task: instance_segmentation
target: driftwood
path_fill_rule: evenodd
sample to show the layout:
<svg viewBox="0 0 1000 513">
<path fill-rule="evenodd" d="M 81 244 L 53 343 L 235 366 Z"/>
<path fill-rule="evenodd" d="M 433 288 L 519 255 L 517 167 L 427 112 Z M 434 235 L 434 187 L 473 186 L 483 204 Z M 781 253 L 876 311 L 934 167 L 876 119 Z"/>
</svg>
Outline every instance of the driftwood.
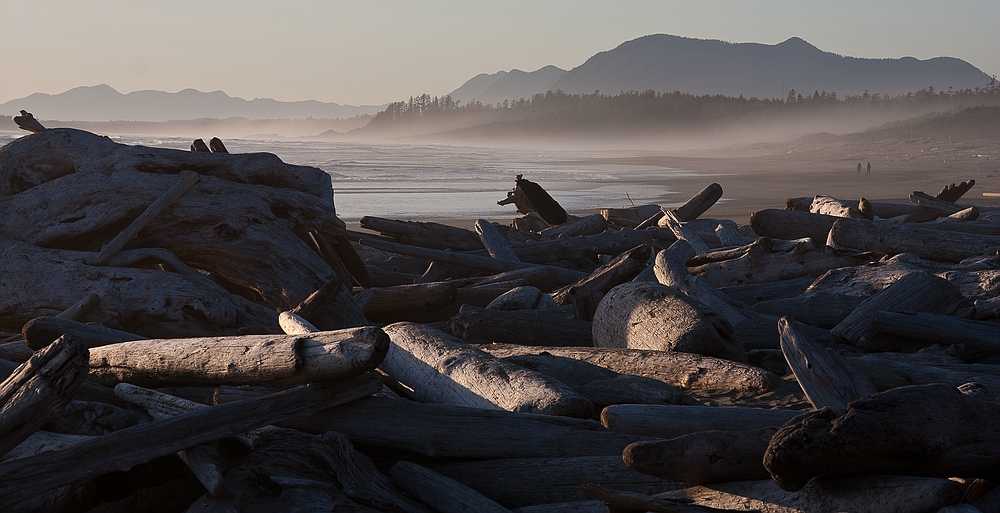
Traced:
<svg viewBox="0 0 1000 513">
<path fill-rule="evenodd" d="M 817 409 L 826 407 L 838 410 L 845 409 L 850 402 L 877 392 L 872 383 L 835 352 L 814 342 L 803 332 L 795 321 L 788 317 L 782 317 L 778 324 L 778 329 L 781 336 L 781 349 L 790 368 L 813 407 Z"/>
<path fill-rule="evenodd" d="M 553 298 L 557 305 L 571 304 L 573 297 L 588 297 L 594 295 L 601 297 L 614 287 L 632 279 L 645 268 L 651 252 L 650 245 L 641 245 L 624 252 L 598 268 L 585 278 L 552 293 Z"/>
<path fill-rule="evenodd" d="M 678 217 L 683 221 L 691 221 L 697 218 L 711 207 L 722 197 L 723 193 L 722 187 L 717 183 L 713 183 L 707 186 L 681 206 L 676 209 Z"/>
<path fill-rule="evenodd" d="M 620 373 L 647 377 L 659 380 L 681 389 L 721 390 L 757 394 L 773 390 L 780 385 L 781 379 L 765 370 L 728 360 L 689 353 L 607 348 L 534 347 L 498 344 L 488 344 L 480 347 L 494 356 L 501 357 L 523 354 L 537 354 L 542 353 L 581 360 Z"/>
<path fill-rule="evenodd" d="M 51 415 L 66 407 L 77 389 L 86 377 L 87 347 L 71 337 L 63 338 L 37 353 L 27 362 L 20 366 L 0 384 L 0 456 L 19 444 L 44 425 Z"/>
<path fill-rule="evenodd" d="M 772 440 L 763 462 L 777 483 L 786 490 L 800 490 L 810 478 L 820 474 L 884 473 L 943 477 L 954 476 L 973 476 L 995 479 L 998 474 L 997 462 L 1000 457 L 1000 446 L 991 428 L 1000 422 L 1000 405 L 965 396 L 950 385 L 937 384 L 899 388 L 870 396 L 851 403 L 843 415 L 828 408 L 804 415 L 782 427 Z"/>
<path fill-rule="evenodd" d="M 967 348 L 990 353 L 1000 353 L 1000 323 L 967 320 L 945 315 L 924 312 L 916 313 L 900 313 L 889 311 L 877 311 L 870 322 L 876 331 L 929 343 L 952 344 L 964 344 Z"/>
<path fill-rule="evenodd" d="M 454 303 L 458 294 L 457 286 L 447 282 L 432 282 L 427 283 L 380 288 L 372 288 L 371 293 L 362 307 L 365 317 L 378 322 L 394 322 L 400 320 L 408 320 L 408 314 L 419 314 L 433 311 Z"/>
<path fill-rule="evenodd" d="M 116 470 L 125 470 L 137 464 L 187 448 L 294 416 L 298 416 L 370 395 L 379 389 L 382 381 L 366 374 L 344 384 L 341 392 L 327 392 L 313 386 L 303 387 L 254 400 L 218 406 L 167 419 L 150 422 L 126 429 L 57 451 L 0 463 L 0 492 L 8 503 L 16 504 L 48 490 L 76 483 Z"/>
<path fill-rule="evenodd" d="M 608 229 L 608 224 L 605 218 L 600 214 L 593 214 L 588 216 L 570 221 L 545 229 L 540 232 L 543 236 L 549 237 L 554 239 L 564 236 L 580 236 L 598 234 L 603 232 Z"/>
<path fill-rule="evenodd" d="M 336 330 L 368 325 L 368 320 L 361 308 L 350 294 L 349 290 L 338 277 L 334 276 L 322 286 L 296 306 L 291 312 L 302 317 L 322 331 Z"/>
<path fill-rule="evenodd" d="M 474 489 L 504 506 L 509 508 L 539 504 L 587 499 L 578 486 L 590 483 L 599 483 L 615 489 L 643 493 L 655 493 L 678 487 L 677 483 L 641 474 L 630 469 L 624 464 L 620 456 L 590 456 L 586 457 L 507 459 L 449 463 L 431 466 L 432 469 Z"/>
<path fill-rule="evenodd" d="M 36 120 L 32 114 L 23 110 L 20 111 L 21 116 L 15 116 L 13 119 L 17 126 L 23 130 L 29 131 L 34 133 L 43 131 L 47 129 Z"/>
<path fill-rule="evenodd" d="M 747 316 L 737 310 L 728 297 L 713 287 L 702 277 L 692 276 L 684 264 L 695 252 L 686 241 L 677 241 L 669 249 L 661 251 L 656 255 L 653 271 L 658 282 L 669 287 L 675 287 L 688 296 L 704 304 L 709 308 L 724 317 L 731 325 L 736 326 L 747 319 Z"/>
<path fill-rule="evenodd" d="M 440 331 L 409 323 L 396 323 L 384 328 L 392 341 L 389 351 L 380 368 L 393 379 L 411 390 L 418 400 L 423 401 L 521 412 L 586 417 L 591 413 L 593 407 L 590 401 L 563 384 L 522 367 L 506 363 L 492 356 Z"/>
<path fill-rule="evenodd" d="M 705 277 L 716 288 L 754 283 L 770 282 L 808 276 L 816 277 L 831 269 L 858 265 L 866 262 L 868 257 L 837 253 L 808 241 L 795 244 L 788 247 L 778 248 L 771 238 L 762 237 L 747 247 L 745 254 L 737 258 L 718 262 L 707 263 L 690 269 L 692 274 Z"/>
<path fill-rule="evenodd" d="M 778 428 L 773 425 L 753 431 L 702 431 L 667 440 L 642 441 L 631 444 L 623 451 L 623 461 L 631 468 L 642 473 L 672 480 L 695 484 L 765 479 L 770 476 L 761 461 L 770 440 Z"/>
<path fill-rule="evenodd" d="M 754 233 L 760 236 L 780 239 L 791 240 L 809 237 L 815 240 L 825 241 L 833 224 L 838 218 L 830 215 L 788 210 L 767 209 L 755 212 L 751 215 L 749 224 Z"/>
<path fill-rule="evenodd" d="M 519 173 L 515 179 L 515 188 L 509 192 L 507 198 L 496 203 L 501 206 L 514 202 L 518 212 L 526 214 L 530 212 L 536 212 L 551 226 L 562 224 L 567 221 L 567 215 L 565 211 L 540 185 L 523 178 Z"/>
<path fill-rule="evenodd" d="M 207 153 L 212 151 L 208 146 L 204 141 L 204 140 L 199 138 L 194 140 L 190 146 L 190 151 L 195 152 L 205 152 Z"/>
<path fill-rule="evenodd" d="M 229 152 L 225 146 L 222 140 L 216 137 L 212 137 L 209 142 L 209 149 L 214 153 L 224 153 L 228 154 Z"/>
<path fill-rule="evenodd" d="M 967 234 L 898 224 L 880 223 L 864 220 L 837 220 L 831 230 L 830 237 L 832 242 L 839 246 L 893 255 L 910 252 L 927 259 L 958 263 L 967 257 L 994 254 L 1000 249 L 1000 236 L 991 236 Z M 942 224 L 937 226 L 950 226 Z"/>
<path fill-rule="evenodd" d="M 849 357 L 848 362 L 870 380 L 880 392 L 909 385 L 921 385 L 935 383 L 944 383 L 956 387 L 969 382 L 976 382 L 992 390 L 1000 390 L 1000 369 L 990 364 L 977 364 L 907 361 L 898 357 L 893 358 L 891 353 L 875 354 Z"/>
<path fill-rule="evenodd" d="M 954 203 L 957 201 L 973 187 L 976 183 L 974 179 L 970 179 L 969 181 L 957 184 L 953 183 L 945 186 L 933 197 L 943 201 Z"/>
<path fill-rule="evenodd" d="M 552 298 L 537 288 L 529 286 L 521 286 L 510 290 L 499 296 L 487 305 L 487 309 L 512 311 L 517 310 L 533 310 L 549 308 L 553 308 L 558 306 Z"/>
<path fill-rule="evenodd" d="M 581 490 L 589 496 L 600 500 L 615 511 L 641 511 L 653 513 L 721 513 L 723 510 L 716 510 L 695 505 L 690 505 L 685 501 L 674 501 L 649 495 L 610 489 L 597 484 L 588 484 L 581 486 Z"/>
<path fill-rule="evenodd" d="M 455 336 L 465 339 L 477 339 L 487 341 L 539 346 L 593 346 L 592 323 L 571 319 L 564 319 L 543 313 L 528 311 L 508 311 L 478 308 L 470 305 L 462 305 L 457 316 L 451 318 L 450 325 Z"/>
<path fill-rule="evenodd" d="M 623 284 L 612 289 L 601 302 L 595 314 L 593 323 L 594 345 L 598 347 L 640 349 L 689 352 L 746 362 L 746 354 L 741 347 L 737 347 L 731 338 L 733 327 L 724 318 L 701 303 L 672 288 L 647 282 Z"/>
<path fill-rule="evenodd" d="M 948 314 L 952 312 L 963 298 L 957 288 L 946 280 L 924 272 L 914 272 L 904 276 L 885 289 L 861 303 L 851 314 L 831 330 L 831 334 L 836 338 L 869 350 L 881 350 L 906 344 L 905 340 L 878 333 L 871 324 L 872 317 L 880 310 L 901 311 L 920 311 L 933 313 Z"/>
<path fill-rule="evenodd" d="M 22 335 L 27 346 L 33 350 L 39 350 L 52 343 L 61 336 L 68 334 L 89 348 L 121 342 L 144 339 L 143 337 L 130 333 L 105 327 L 98 324 L 87 324 L 56 317 L 38 317 L 27 322 L 22 329 Z"/>
<path fill-rule="evenodd" d="M 555 416 L 512 412 L 451 405 L 421 403 L 400 399 L 372 397 L 303 417 L 286 421 L 281 425 L 312 433 L 335 431 L 346 434 L 356 443 L 413 452 L 436 458 L 467 458 L 480 459 L 537 457 L 608 456 L 620 455 L 623 448 L 640 437 L 616 433 L 603 428 L 594 421 Z"/>
<path fill-rule="evenodd" d="M 815 196 L 810 207 L 810 212 L 816 214 L 821 214 L 844 218 L 865 218 L 856 205 L 851 203 L 827 196 Z"/>
<path fill-rule="evenodd" d="M 616 255 L 631 248 L 644 244 L 651 244 L 654 237 L 651 230 L 639 230 L 624 229 L 617 231 L 608 231 L 594 235 L 563 238 L 553 241 L 531 243 L 513 247 L 514 252 L 522 262 L 543 263 L 554 262 L 560 260 L 571 260 L 595 257 L 600 254 Z"/>
<path fill-rule="evenodd" d="M 576 501 L 542 504 L 511 509 L 512 513 L 610 513 L 608 506 L 604 502 L 596 500 L 583 500 L 581 501 Z"/>
<path fill-rule="evenodd" d="M 524 280 L 526 284 L 547 292 L 568 284 L 573 283 L 587 275 L 581 272 L 565 270 L 565 272 L 553 273 L 549 271 L 553 268 L 549 266 L 535 266 L 535 267 L 503 272 L 482 279 L 475 284 L 483 285 L 514 280 Z"/>
<path fill-rule="evenodd" d="M 646 204 L 632 207 L 622 208 L 608 208 L 600 209 L 599 212 L 610 224 L 638 229 L 643 229 L 651 226 L 655 226 L 657 222 L 662 215 L 661 206 L 653 204 Z"/>
<path fill-rule="evenodd" d="M 251 335 L 239 337 L 133 341 L 98 347 L 90 351 L 90 378 L 102 383 L 126 382 L 149 387 L 177 384 L 244 384 L 267 381 L 294 383 L 337 380 L 360 374 L 375 368 L 385 356 L 389 346 L 389 338 L 379 328 L 366 327 L 315 333 L 308 336 L 284 335 Z"/>
<path fill-rule="evenodd" d="M 711 251 L 708 246 L 693 229 L 683 224 L 679 215 L 673 211 L 664 210 L 664 216 L 660 221 L 661 225 L 671 230 L 677 240 L 684 240 L 689 243 L 696 254 L 702 254 Z"/>
<path fill-rule="evenodd" d="M 493 224 L 483 219 L 478 219 L 475 224 L 475 230 L 482 244 L 493 258 L 511 261 L 519 261 L 507 242 Z"/>
<path fill-rule="evenodd" d="M 788 316 L 800 322 L 813 326 L 830 329 L 841 322 L 863 302 L 864 298 L 856 296 L 832 293 L 821 290 L 817 290 L 799 296 L 781 299 L 776 299 L 758 302 L 751 307 L 758 312 L 779 317 Z"/>
<path fill-rule="evenodd" d="M 407 461 L 400 461 L 393 465 L 390 472 L 393 482 L 402 489 L 441 513 L 464 513 L 470 511 L 486 513 L 510 513 L 507 509 L 472 489 L 456 481 L 424 467 Z"/>
<path fill-rule="evenodd" d="M 436 249 L 450 249 L 456 251 L 483 249 L 483 245 L 476 233 L 469 230 L 432 222 L 401 221 L 369 216 L 365 216 L 360 221 L 361 227 L 370 230 L 375 231 L 400 243 L 415 246 Z"/>
<path fill-rule="evenodd" d="M 874 475 L 870 476 L 821 476 L 811 482 L 802 491 L 792 492 L 782 490 L 773 480 L 733 482 L 699 486 L 660 494 L 661 499 L 686 500 L 694 505 L 717 508 L 729 511 L 758 511 L 764 513 L 837 513 L 844 512 L 869 513 L 886 513 L 934 511 L 939 507 L 958 502 L 962 497 L 963 486 L 959 483 L 945 479 L 905 476 Z"/>
<path fill-rule="evenodd" d="M 621 404 L 606 407 L 601 414 L 601 421 L 604 426 L 613 431 L 627 435 L 644 436 L 667 439 L 704 431 L 726 431 L 757 430 L 774 426 L 780 426 L 804 412 L 796 410 L 771 410 L 758 408 L 689 406 L 685 405 L 653 405 Z"/>
<path fill-rule="evenodd" d="M 801 277 L 792 279 L 756 284 L 737 285 L 718 289 L 729 297 L 746 305 L 751 306 L 759 302 L 780 299 L 797 297 L 805 292 L 816 279 L 809 277 Z"/>
</svg>

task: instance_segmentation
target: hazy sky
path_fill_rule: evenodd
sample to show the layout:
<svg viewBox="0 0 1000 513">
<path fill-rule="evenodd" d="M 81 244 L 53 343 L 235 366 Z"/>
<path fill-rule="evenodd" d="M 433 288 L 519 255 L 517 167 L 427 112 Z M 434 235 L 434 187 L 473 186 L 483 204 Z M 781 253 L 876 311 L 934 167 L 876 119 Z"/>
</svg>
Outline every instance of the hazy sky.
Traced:
<svg viewBox="0 0 1000 513">
<path fill-rule="evenodd" d="M 77 86 L 105 83 L 124 93 L 147 88 L 173 92 L 189 87 L 247 98 L 268 97 L 284 101 L 312 99 L 347 104 L 382 104 L 425 92 L 436 96 L 448 93 L 476 74 L 516 68 L 529 71 L 551 64 L 569 70 L 592 55 L 644 35 L 662 33 L 705 39 L 774 44 L 797 35 L 823 50 L 851 56 L 880 58 L 952 56 L 966 60 L 990 75 L 1000 75 L 1000 0 L 791 0 L 601 1 L 587 0 L 477 1 L 285 0 L 281 1 L 223 0 L 180 1 L 176 0 L 0 0 L 0 60 L 3 64 L 0 103 L 36 92 L 58 93 Z"/>
</svg>

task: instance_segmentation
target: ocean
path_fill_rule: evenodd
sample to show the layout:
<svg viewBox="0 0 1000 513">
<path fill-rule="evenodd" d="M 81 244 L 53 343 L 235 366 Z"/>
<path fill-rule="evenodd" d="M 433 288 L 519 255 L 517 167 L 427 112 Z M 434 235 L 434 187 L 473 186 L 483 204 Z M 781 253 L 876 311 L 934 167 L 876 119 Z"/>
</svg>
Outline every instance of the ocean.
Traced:
<svg viewBox="0 0 1000 513">
<path fill-rule="evenodd" d="M 367 215 L 407 220 L 468 219 L 508 220 L 518 215 L 513 205 L 500 206 L 496 203 L 505 198 L 518 174 L 541 185 L 569 212 L 581 214 L 592 213 L 601 208 L 620 208 L 651 203 L 663 205 L 679 204 L 684 201 L 666 183 L 672 177 L 698 174 L 693 171 L 621 160 L 642 155 L 638 153 L 607 150 L 537 150 L 430 144 L 379 144 L 282 140 L 229 139 L 224 141 L 231 153 L 270 152 L 289 163 L 318 167 L 331 175 L 334 189 L 334 199 L 338 215 L 350 224 Z M 191 138 L 115 137 L 116 142 L 189 150 Z M 18 134 L 0 132 L 0 145 Z"/>
</svg>

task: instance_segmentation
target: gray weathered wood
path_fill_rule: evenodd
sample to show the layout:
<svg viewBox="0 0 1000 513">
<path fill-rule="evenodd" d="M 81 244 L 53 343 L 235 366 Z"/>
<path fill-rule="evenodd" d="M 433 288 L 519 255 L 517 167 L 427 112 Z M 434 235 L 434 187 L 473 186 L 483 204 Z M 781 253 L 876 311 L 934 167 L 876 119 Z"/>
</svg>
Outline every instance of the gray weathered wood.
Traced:
<svg viewBox="0 0 1000 513">
<path fill-rule="evenodd" d="M 493 224 L 483 219 L 478 219 L 475 224 L 475 230 L 484 246 L 492 257 L 503 260 L 514 261 L 519 261 L 507 242 Z"/>
<path fill-rule="evenodd" d="M 690 244 L 697 254 L 708 253 L 710 249 L 693 230 L 683 225 L 680 217 L 675 211 L 663 209 L 664 216 L 660 221 L 661 225 L 670 229 L 678 240 L 685 240 Z"/>
<path fill-rule="evenodd" d="M 279 324 L 285 334 L 292 335 L 296 335 L 316 332 L 321 331 L 308 321 L 297 314 L 290 312 L 282 312 L 279 316 Z"/>
<path fill-rule="evenodd" d="M 744 255 L 734 259 L 703 264 L 689 269 L 693 275 L 703 276 L 712 285 L 718 288 L 730 286 L 786 280 L 806 276 L 818 276 L 831 269 L 859 265 L 869 260 L 868 257 L 839 254 L 810 242 L 802 242 L 786 247 L 780 246 L 771 238 L 763 237 L 748 246 Z"/>
<path fill-rule="evenodd" d="M 667 439 L 703 431 L 725 431 L 756 430 L 771 426 L 779 426 L 805 412 L 797 410 L 771 410 L 759 408 L 675 405 L 653 405 L 621 404 L 606 407 L 601 414 L 601 421 L 603 425 L 615 432 L 637 436 L 646 436 Z"/>
<path fill-rule="evenodd" d="M 27 346 L 34 350 L 38 350 L 46 346 L 65 334 L 69 334 L 89 348 L 98 346 L 127 341 L 145 339 L 143 337 L 126 332 L 105 327 L 98 324 L 87 324 L 57 317 L 38 317 L 27 322 L 22 329 L 22 335 Z"/>
<path fill-rule="evenodd" d="M 608 223 L 603 215 L 599 214 L 593 214 L 579 219 L 570 221 L 542 230 L 540 233 L 545 236 L 553 238 L 558 238 L 562 236 L 581 236 L 598 234 L 604 232 L 608 227 Z"/>
<path fill-rule="evenodd" d="M 486 513 L 510 513 L 508 509 L 498 504 L 469 487 L 420 465 L 405 461 L 399 461 L 391 468 L 390 472 L 393 482 L 403 490 L 409 493 L 425 504 L 432 506 L 435 510 L 444 513 L 464 513 L 472 511 Z"/>
<path fill-rule="evenodd" d="M 676 287 L 685 294 L 699 301 L 725 318 L 731 325 L 735 326 L 746 320 L 747 316 L 736 310 L 728 297 L 713 287 L 702 277 L 692 276 L 684 263 L 693 255 L 693 250 L 686 241 L 676 241 L 669 249 L 661 251 L 656 255 L 654 266 L 654 272 L 658 282 L 666 286 Z"/>
<path fill-rule="evenodd" d="M 339 277 L 333 276 L 324 284 L 289 312 L 302 317 L 321 330 L 326 331 L 342 329 L 368 325 L 369 323 L 360 305 L 358 305 L 350 293 L 349 289 Z"/>
<path fill-rule="evenodd" d="M 829 215 L 836 217 L 847 218 L 863 218 L 865 217 L 859 210 L 856 204 L 827 196 L 821 196 L 819 195 L 814 197 L 813 201 L 810 208 L 810 213 Z"/>
<path fill-rule="evenodd" d="M 788 317 L 782 317 L 777 325 L 781 336 L 781 349 L 789 366 L 813 407 L 819 409 L 824 407 L 840 410 L 846 408 L 848 404 L 862 397 L 877 393 L 876 389 L 867 377 L 855 369 L 842 357 L 830 349 L 810 340 L 794 320 Z"/>
<path fill-rule="evenodd" d="M 647 245 L 641 245 L 626 251 L 596 269 L 589 275 L 552 293 L 552 297 L 558 305 L 571 304 L 573 297 L 587 297 L 593 295 L 603 296 L 612 288 L 630 280 L 640 273 L 646 267 L 646 263 L 650 258 L 651 248 Z"/>
<path fill-rule="evenodd" d="M 790 240 L 809 237 L 815 240 L 825 241 L 833 224 L 838 218 L 830 215 L 788 210 L 766 209 L 755 212 L 751 215 L 749 224 L 755 234 L 763 237 Z"/>
<path fill-rule="evenodd" d="M 837 221 L 831 229 L 831 240 L 838 246 L 893 255 L 910 252 L 927 259 L 951 262 L 959 262 L 969 257 L 994 253 L 1000 249 L 1000 236 L 975 235 L 899 224 L 881 223 L 865 220 L 843 219 Z"/>
<path fill-rule="evenodd" d="M 924 342 L 942 344 L 964 344 L 967 348 L 992 353 L 1000 353 L 1000 325 L 996 322 L 987 322 L 968 320 L 945 315 L 924 312 L 914 313 L 900 313 L 882 310 L 875 313 L 871 321 L 873 328 L 877 331 Z"/>
<path fill-rule="evenodd" d="M 700 191 L 682 205 L 676 209 L 679 218 L 683 221 L 691 221 L 698 218 L 702 214 L 714 205 L 723 196 L 723 188 L 717 183 L 712 183 Z"/>
<path fill-rule="evenodd" d="M 455 251 L 482 249 L 483 245 L 476 233 L 469 230 L 433 222 L 402 221 L 370 216 L 365 216 L 360 221 L 361 227 L 370 230 L 379 232 L 384 236 L 390 237 L 403 244 L 435 249 L 451 249 Z"/>
</svg>

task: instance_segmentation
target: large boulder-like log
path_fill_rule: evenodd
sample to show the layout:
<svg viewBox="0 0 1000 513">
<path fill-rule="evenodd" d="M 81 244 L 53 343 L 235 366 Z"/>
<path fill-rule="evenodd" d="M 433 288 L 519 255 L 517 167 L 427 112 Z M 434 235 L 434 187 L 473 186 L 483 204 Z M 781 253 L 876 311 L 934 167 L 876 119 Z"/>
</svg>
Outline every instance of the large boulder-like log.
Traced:
<svg viewBox="0 0 1000 513">
<path fill-rule="evenodd" d="M 593 321 L 594 345 L 600 347 L 689 352 L 746 362 L 746 352 L 732 340 L 733 326 L 724 318 L 701 303 L 672 288 L 649 282 L 622 284 L 610 290 L 599 305 Z"/>
<path fill-rule="evenodd" d="M 899 388 L 860 399 L 850 404 L 844 414 L 826 408 L 800 417 L 782 427 L 772 440 L 763 461 L 776 482 L 785 490 L 799 490 L 813 477 L 823 474 L 881 473 L 941 477 L 966 476 L 996 479 L 1000 474 L 1000 443 L 995 435 L 995 426 L 1000 425 L 1000 405 L 964 395 L 952 386 L 935 384 Z"/>
</svg>

